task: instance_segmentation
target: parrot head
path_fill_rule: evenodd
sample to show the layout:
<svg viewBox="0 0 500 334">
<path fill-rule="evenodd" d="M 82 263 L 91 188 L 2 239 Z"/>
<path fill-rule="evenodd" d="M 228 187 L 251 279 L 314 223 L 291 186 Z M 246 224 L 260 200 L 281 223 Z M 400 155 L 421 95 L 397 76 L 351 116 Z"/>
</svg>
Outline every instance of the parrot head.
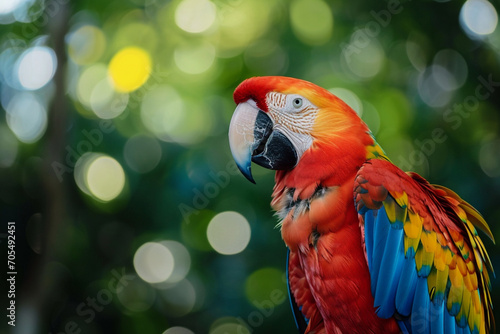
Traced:
<svg viewBox="0 0 500 334">
<path fill-rule="evenodd" d="M 327 90 L 306 81 L 293 78 L 271 76 L 273 77 L 253 77 L 242 82 L 236 89 L 233 97 L 237 106 L 232 117 L 229 130 L 229 139 L 232 155 L 242 174 L 249 180 L 255 184 L 251 171 L 251 162 L 272 170 L 282 171 L 279 175 L 287 175 L 292 178 L 311 179 L 318 183 L 349 168 L 345 163 L 362 162 L 366 159 L 366 145 L 373 144 L 373 140 L 366 125 L 348 105 Z"/>
</svg>

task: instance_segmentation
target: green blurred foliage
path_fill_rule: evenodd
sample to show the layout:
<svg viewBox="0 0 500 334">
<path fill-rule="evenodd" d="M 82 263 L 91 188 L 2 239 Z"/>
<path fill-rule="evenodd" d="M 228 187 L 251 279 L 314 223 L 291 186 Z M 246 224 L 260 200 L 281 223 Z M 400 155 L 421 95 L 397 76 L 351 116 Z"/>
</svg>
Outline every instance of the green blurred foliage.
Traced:
<svg viewBox="0 0 500 334">
<path fill-rule="evenodd" d="M 479 36 L 466 29 L 474 24 L 459 16 L 465 5 L 463 1 L 426 1 L 390 2 L 305 0 L 218 0 L 22 1 L 29 10 L 11 12 L 0 6 L 0 222 L 16 221 L 18 333 L 67 333 L 81 329 L 82 333 L 164 333 L 170 334 L 199 333 L 293 333 L 295 327 L 287 300 L 284 276 L 286 252 L 269 205 L 274 173 L 256 166 L 253 171 L 258 186 L 250 184 L 234 169 L 226 135 L 234 105 L 231 92 L 244 78 L 260 75 L 284 75 L 308 80 L 333 91 L 360 113 L 392 160 L 402 168 L 415 170 L 433 182 L 452 188 L 483 213 L 497 239 L 500 235 L 496 222 L 500 219 L 500 128 L 498 84 L 477 92 L 484 81 L 500 82 L 500 36 L 498 30 Z M 231 243 L 231 236 L 209 241 L 206 231 L 214 216 L 227 211 L 239 212 L 250 225 L 249 244 Z M 118 72 L 111 72 L 109 64 L 130 47 L 143 53 L 118 63 Z M 489 240 L 485 240 L 495 268 L 500 266 L 500 251 Z M 40 55 L 27 65 L 20 60 L 36 47 L 41 47 L 45 60 Z M 219 241 L 239 252 L 233 255 L 219 254 L 212 246 Z M 65 80 L 58 83 L 48 68 L 51 64 L 63 71 Z M 493 279 L 494 306 L 500 303 L 500 285 Z M 143 280 L 139 266 L 153 279 L 169 276 L 167 282 Z M 155 252 L 142 254 L 138 250 L 154 242 Z M 64 44 L 63 55 L 58 50 L 49 58 L 59 38 Z M 56 102 L 64 101 L 63 116 L 50 117 L 51 113 L 62 113 Z M 64 134 L 57 142 L 49 138 L 59 130 Z M 29 296 L 30 286 L 38 286 L 36 297 Z M 51 211 L 56 200 L 62 210 Z M 57 160 L 47 153 L 55 148 Z M 63 224 L 52 224 L 56 216 Z M 59 28 L 67 33 L 58 38 Z"/>
</svg>

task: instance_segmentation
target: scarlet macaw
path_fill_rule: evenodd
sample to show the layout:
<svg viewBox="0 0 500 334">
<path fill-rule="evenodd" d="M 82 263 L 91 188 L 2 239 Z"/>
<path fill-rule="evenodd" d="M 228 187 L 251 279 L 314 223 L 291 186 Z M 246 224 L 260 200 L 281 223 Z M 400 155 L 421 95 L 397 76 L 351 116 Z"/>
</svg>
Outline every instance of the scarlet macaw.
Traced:
<svg viewBox="0 0 500 334">
<path fill-rule="evenodd" d="M 251 161 L 276 172 L 271 205 L 279 217 L 282 237 L 288 248 L 287 273 L 291 303 L 299 333 L 489 333 L 494 326 L 489 274 L 493 272 L 491 262 L 476 229 L 481 229 L 493 240 L 492 232 L 482 217 L 473 207 L 448 188 L 430 184 L 416 173 L 405 173 L 391 162 L 377 143 L 366 125 L 348 105 L 328 91 L 309 82 L 287 77 L 255 77 L 243 81 L 233 93 L 237 107 L 230 122 L 229 137 L 231 152 L 241 172 L 252 182 Z"/>
</svg>

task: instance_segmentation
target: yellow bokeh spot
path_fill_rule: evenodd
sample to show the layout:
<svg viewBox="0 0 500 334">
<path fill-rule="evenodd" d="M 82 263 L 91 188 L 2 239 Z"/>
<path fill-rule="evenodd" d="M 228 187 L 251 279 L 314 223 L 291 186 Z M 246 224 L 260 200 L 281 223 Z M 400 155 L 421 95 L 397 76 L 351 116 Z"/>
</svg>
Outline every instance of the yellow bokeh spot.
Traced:
<svg viewBox="0 0 500 334">
<path fill-rule="evenodd" d="M 127 47 L 120 50 L 112 59 L 109 65 L 108 72 L 117 91 L 124 93 L 134 91 L 143 85 L 148 79 L 151 72 L 152 62 L 149 53 L 142 49 L 137 47 Z"/>
</svg>

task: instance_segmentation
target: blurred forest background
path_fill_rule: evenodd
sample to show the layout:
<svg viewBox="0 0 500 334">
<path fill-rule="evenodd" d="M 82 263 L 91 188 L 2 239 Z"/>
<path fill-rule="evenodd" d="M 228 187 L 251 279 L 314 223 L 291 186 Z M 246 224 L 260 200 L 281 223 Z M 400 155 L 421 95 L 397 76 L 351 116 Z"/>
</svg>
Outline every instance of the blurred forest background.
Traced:
<svg viewBox="0 0 500 334">
<path fill-rule="evenodd" d="M 254 168 L 255 186 L 238 173 L 230 155 L 226 131 L 234 108 L 231 92 L 246 77 L 261 75 L 284 75 L 305 79 L 331 90 L 361 114 L 393 161 L 405 170 L 415 170 L 431 181 L 452 188 L 479 210 L 488 221 L 496 238 L 500 240 L 500 32 L 498 28 L 498 1 L 475 0 L 459 1 L 193 0 L 1 0 L 0 5 L 0 219 L 2 333 L 159 333 L 170 334 L 295 333 L 295 328 L 288 302 L 284 276 L 286 252 L 269 205 L 274 173 L 259 167 Z M 7 325 L 7 222 L 16 222 L 16 327 Z M 495 267 L 500 270 L 500 250 L 489 239 L 485 241 Z M 500 288 L 498 279 L 493 279 L 494 306 L 499 320 Z"/>
</svg>

